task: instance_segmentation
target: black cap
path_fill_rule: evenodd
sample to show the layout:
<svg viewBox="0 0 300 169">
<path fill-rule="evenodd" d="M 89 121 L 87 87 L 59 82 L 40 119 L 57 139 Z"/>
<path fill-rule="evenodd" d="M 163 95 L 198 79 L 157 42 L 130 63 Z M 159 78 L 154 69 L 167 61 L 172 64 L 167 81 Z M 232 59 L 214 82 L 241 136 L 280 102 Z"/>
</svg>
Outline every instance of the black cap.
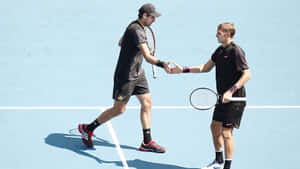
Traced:
<svg viewBox="0 0 300 169">
<path fill-rule="evenodd" d="M 145 13 L 152 16 L 157 17 L 161 16 L 161 14 L 157 12 L 155 8 L 151 3 L 146 3 L 148 4 L 144 4 L 139 10 L 139 14 L 141 14 Z"/>
</svg>

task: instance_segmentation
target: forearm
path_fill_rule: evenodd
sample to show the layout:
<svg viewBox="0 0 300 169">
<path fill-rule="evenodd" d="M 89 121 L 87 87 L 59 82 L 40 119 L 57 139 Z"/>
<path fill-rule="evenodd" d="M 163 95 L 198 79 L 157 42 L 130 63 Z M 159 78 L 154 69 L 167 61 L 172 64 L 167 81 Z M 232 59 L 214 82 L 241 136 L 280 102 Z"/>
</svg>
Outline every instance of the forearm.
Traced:
<svg viewBox="0 0 300 169">
<path fill-rule="evenodd" d="M 154 57 L 149 53 L 147 54 L 145 54 L 144 57 L 147 62 L 152 64 L 156 64 L 158 61 L 158 59 Z"/>
<path fill-rule="evenodd" d="M 203 69 L 204 65 L 203 64 L 201 65 L 195 66 L 191 66 L 190 68 L 190 72 L 193 73 L 199 73 L 203 72 Z"/>
<path fill-rule="evenodd" d="M 142 52 L 144 57 L 147 62 L 158 66 L 163 68 L 165 64 L 165 62 L 163 62 L 154 57 L 150 52 L 147 45 L 144 43 L 142 44 L 141 44 L 138 46 Z"/>
<path fill-rule="evenodd" d="M 189 72 L 193 73 L 197 73 L 210 72 L 211 70 L 214 66 L 215 65 L 214 62 L 213 63 L 210 59 L 207 63 L 196 66 L 188 67 L 185 67 L 189 69 Z M 188 72 L 187 70 L 183 70 L 183 72 L 186 72 L 184 73 Z"/>
<path fill-rule="evenodd" d="M 230 88 L 230 91 L 232 94 L 236 92 L 235 91 L 242 87 L 242 85 L 243 87 L 245 83 L 251 78 L 251 74 L 249 69 L 245 70 L 244 70 L 242 75 L 240 79 Z"/>
<path fill-rule="evenodd" d="M 164 67 L 165 62 L 164 62 L 160 60 L 159 60 L 151 55 L 146 57 L 145 56 L 145 60 L 149 63 L 153 64 L 162 68 Z"/>
<path fill-rule="evenodd" d="M 249 69 L 245 70 L 244 70 L 242 75 L 240 79 L 239 79 L 235 85 L 239 86 L 240 87 L 244 86 L 245 83 L 251 78 L 251 74 Z"/>
</svg>

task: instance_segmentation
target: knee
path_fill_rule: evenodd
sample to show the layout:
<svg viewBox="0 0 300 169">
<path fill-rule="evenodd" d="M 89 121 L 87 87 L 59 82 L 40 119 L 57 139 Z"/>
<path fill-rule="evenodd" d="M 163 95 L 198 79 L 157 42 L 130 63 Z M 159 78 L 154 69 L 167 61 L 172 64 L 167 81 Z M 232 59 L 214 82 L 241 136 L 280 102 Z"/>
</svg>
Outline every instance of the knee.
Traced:
<svg viewBox="0 0 300 169">
<path fill-rule="evenodd" d="M 143 101 L 142 105 L 142 109 L 146 111 L 151 110 L 152 104 L 152 100 L 151 99 L 147 99 Z"/>
<path fill-rule="evenodd" d="M 225 141 L 226 140 L 227 140 L 232 138 L 232 134 L 231 130 L 224 130 L 222 131 L 222 135 Z"/>
<path fill-rule="evenodd" d="M 115 115 L 119 115 L 123 113 L 124 111 L 125 113 L 126 107 L 114 107 L 114 110 L 113 111 Z"/>
</svg>

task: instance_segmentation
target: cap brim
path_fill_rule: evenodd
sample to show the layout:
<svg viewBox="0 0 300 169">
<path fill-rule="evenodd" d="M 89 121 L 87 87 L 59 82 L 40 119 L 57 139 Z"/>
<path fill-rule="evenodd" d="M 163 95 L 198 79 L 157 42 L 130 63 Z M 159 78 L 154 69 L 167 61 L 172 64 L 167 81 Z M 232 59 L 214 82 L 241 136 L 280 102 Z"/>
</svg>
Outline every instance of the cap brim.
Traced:
<svg viewBox="0 0 300 169">
<path fill-rule="evenodd" d="M 154 12 L 149 15 L 156 17 L 160 17 L 161 15 L 161 14 L 157 12 Z"/>
</svg>

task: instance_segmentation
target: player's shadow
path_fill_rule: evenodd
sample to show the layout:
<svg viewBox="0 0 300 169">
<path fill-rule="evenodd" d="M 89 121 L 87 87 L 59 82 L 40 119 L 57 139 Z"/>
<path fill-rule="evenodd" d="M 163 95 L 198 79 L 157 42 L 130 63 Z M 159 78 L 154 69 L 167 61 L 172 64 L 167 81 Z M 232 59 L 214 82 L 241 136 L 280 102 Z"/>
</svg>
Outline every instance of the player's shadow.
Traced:
<svg viewBox="0 0 300 169">
<path fill-rule="evenodd" d="M 127 163 L 130 168 L 143 169 L 200 169 L 198 168 L 191 168 L 183 167 L 175 165 L 169 164 L 156 163 L 142 160 L 138 159 L 134 159 L 136 160 L 127 160 Z M 112 161 L 108 163 L 113 163 L 118 166 L 122 166 L 122 163 L 119 161 Z"/>
<path fill-rule="evenodd" d="M 82 136 L 74 134 L 56 133 L 51 133 L 53 134 L 49 134 L 45 139 L 45 143 L 47 144 L 55 147 L 69 150 L 81 155 L 89 157 L 93 159 L 94 159 L 101 164 L 104 161 L 99 158 L 90 154 L 87 152 L 84 151 L 87 150 L 95 150 L 95 148 L 89 148 L 85 146 L 82 142 L 81 137 Z M 98 146 L 115 147 L 115 145 L 111 143 L 106 140 L 97 137 L 96 136 L 94 140 L 93 138 L 93 142 L 94 146 Z M 138 150 L 137 148 L 125 145 L 120 145 L 121 148 L 125 149 L 129 149 L 137 151 Z"/>
<path fill-rule="evenodd" d="M 74 134 L 56 133 L 52 133 L 45 138 L 45 143 L 49 144 L 49 145 L 70 150 L 76 152 L 80 152 L 84 150 L 92 150 L 96 148 L 89 148 L 85 146 L 82 142 L 81 137 L 82 136 Z M 115 147 L 115 145 L 106 140 L 102 139 L 98 137 L 93 137 L 93 142 L 94 146 L 100 146 L 111 147 Z M 135 147 L 124 145 L 120 145 L 121 148 L 124 149 L 137 150 L 135 151 L 139 150 Z"/>
<path fill-rule="evenodd" d="M 103 160 L 98 157 L 86 152 L 86 150 L 95 150 L 95 148 L 88 148 L 82 143 L 81 138 L 79 135 L 71 134 L 57 133 L 53 133 L 48 135 L 45 139 L 45 143 L 51 146 L 55 147 L 69 150 L 81 155 L 91 158 L 95 160 L 100 164 L 114 164 L 117 166 L 123 166 L 121 161 L 107 161 Z M 129 167 L 132 167 L 138 169 L 153 169 L 151 168 L 160 169 L 197 169 L 195 168 L 187 168 L 174 165 L 157 163 L 150 162 L 138 159 L 134 159 L 136 160 L 128 160 L 127 163 Z M 106 140 L 96 137 L 97 138 L 93 140 L 94 146 L 98 146 L 115 147 L 115 145 L 111 143 Z M 125 145 L 121 145 L 119 146 L 123 149 L 128 149 L 138 151 L 138 149 L 137 148 Z"/>
</svg>

